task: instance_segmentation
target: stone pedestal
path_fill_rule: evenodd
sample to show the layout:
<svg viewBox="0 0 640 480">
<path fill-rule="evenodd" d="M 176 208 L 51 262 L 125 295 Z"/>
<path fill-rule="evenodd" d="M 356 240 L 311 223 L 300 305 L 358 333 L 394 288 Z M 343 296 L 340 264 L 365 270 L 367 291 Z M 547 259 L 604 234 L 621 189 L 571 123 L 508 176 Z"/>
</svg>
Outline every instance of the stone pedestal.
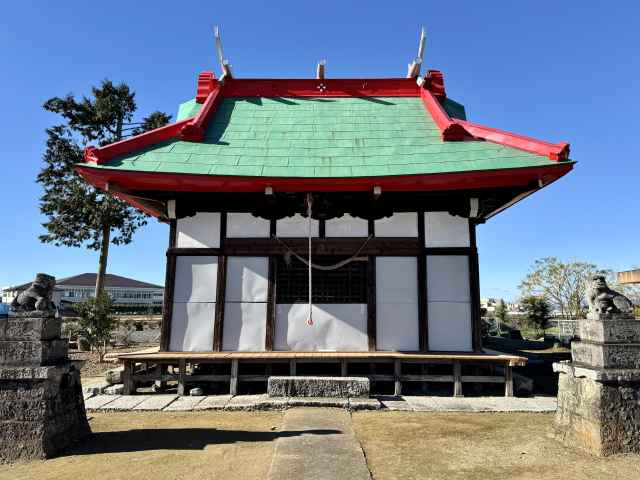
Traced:
<svg viewBox="0 0 640 480">
<path fill-rule="evenodd" d="M 67 359 L 67 341 L 60 338 L 61 321 L 48 312 L 27 312 L 0 319 L 0 461 L 7 462 L 51 457 L 90 432 L 85 412 L 78 366 Z"/>
<path fill-rule="evenodd" d="M 598 455 L 607 455 L 619 453 L 640 453 L 640 321 L 622 316 L 599 316 L 590 314 L 588 319 L 580 321 L 579 328 L 580 340 L 572 342 L 572 362 L 554 363 L 554 371 L 559 372 L 558 406 L 554 423 L 555 435 L 569 445 L 582 447 Z"/>
</svg>

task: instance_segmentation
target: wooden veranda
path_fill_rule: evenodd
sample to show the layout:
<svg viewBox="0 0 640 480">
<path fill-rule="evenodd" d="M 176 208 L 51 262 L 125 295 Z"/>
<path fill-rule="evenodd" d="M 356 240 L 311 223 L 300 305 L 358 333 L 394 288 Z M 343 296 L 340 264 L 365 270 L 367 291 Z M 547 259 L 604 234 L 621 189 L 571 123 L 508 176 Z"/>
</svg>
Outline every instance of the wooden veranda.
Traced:
<svg viewBox="0 0 640 480">
<path fill-rule="evenodd" d="M 401 352 L 314 352 L 269 351 L 263 352 L 141 352 L 122 354 L 117 357 L 124 363 L 123 381 L 125 394 L 134 394 L 138 384 L 146 382 L 177 382 L 177 393 L 184 396 L 187 384 L 214 382 L 228 382 L 230 395 L 237 395 L 239 382 L 267 382 L 274 365 L 288 365 L 288 375 L 296 375 L 298 365 L 304 363 L 339 363 L 341 376 L 348 376 L 350 364 L 393 364 L 393 373 L 369 373 L 356 375 L 367 377 L 372 381 L 394 382 L 394 395 L 401 395 L 403 382 L 424 382 L 453 383 L 453 396 L 463 396 L 463 383 L 503 383 L 505 396 L 513 396 L 513 367 L 526 365 L 527 359 L 523 357 L 503 354 L 493 355 L 478 353 L 423 353 Z M 404 372 L 404 368 L 410 364 L 423 366 L 434 365 L 451 365 L 451 372 L 446 374 L 412 374 Z M 463 366 L 501 366 L 505 374 L 463 374 Z M 193 365 L 208 365 L 229 366 L 229 373 L 203 374 L 193 373 Z M 242 374 L 239 369 L 242 364 L 265 364 L 264 374 Z"/>
</svg>

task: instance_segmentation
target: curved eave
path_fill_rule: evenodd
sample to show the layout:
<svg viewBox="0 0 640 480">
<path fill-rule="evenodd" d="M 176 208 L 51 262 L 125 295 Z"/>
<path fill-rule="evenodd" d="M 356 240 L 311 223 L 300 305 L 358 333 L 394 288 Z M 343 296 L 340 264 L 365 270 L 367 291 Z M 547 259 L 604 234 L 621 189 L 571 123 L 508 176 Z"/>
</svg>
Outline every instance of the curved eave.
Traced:
<svg viewBox="0 0 640 480">
<path fill-rule="evenodd" d="M 372 191 L 374 186 L 379 186 L 384 191 L 437 191 L 529 186 L 534 182 L 541 187 L 563 176 L 573 168 L 573 162 L 564 161 L 545 166 L 527 167 L 493 170 L 471 171 L 433 174 L 420 174 L 388 176 L 317 178 L 311 177 L 216 176 L 212 175 L 127 171 L 104 168 L 98 168 L 85 164 L 76 165 L 76 170 L 87 181 L 98 188 L 106 190 L 108 185 L 117 186 L 118 190 L 123 192 L 150 191 L 249 193 L 263 192 L 267 186 L 278 192 L 347 192 Z"/>
</svg>

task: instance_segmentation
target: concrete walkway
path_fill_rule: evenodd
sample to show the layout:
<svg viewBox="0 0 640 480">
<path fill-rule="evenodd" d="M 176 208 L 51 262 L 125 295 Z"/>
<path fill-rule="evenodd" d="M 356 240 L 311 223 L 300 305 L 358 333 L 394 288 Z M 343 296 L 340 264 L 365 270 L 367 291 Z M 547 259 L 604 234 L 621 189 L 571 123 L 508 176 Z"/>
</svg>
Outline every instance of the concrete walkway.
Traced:
<svg viewBox="0 0 640 480">
<path fill-rule="evenodd" d="M 268 479 L 287 479 L 328 480 L 342 479 L 359 480 L 370 480 L 371 476 L 360 444 L 352 428 L 350 414 L 345 411 L 333 410 L 329 412 L 325 409 L 292 408 L 285 413 L 281 429 L 283 434 L 287 432 L 306 432 L 301 435 L 283 435 L 278 437 Z"/>
<path fill-rule="evenodd" d="M 528 398 L 506 397 L 450 397 L 412 396 L 340 399 L 336 398 L 274 398 L 263 395 L 240 395 L 233 397 L 226 395 L 196 397 L 158 394 L 125 396 L 121 395 L 101 395 L 85 397 L 85 408 L 89 411 L 191 411 L 214 410 L 264 410 L 285 409 L 304 406 L 317 407 L 334 407 L 351 410 L 379 410 L 429 412 L 555 412 L 557 403 L 556 397 L 532 397 Z"/>
</svg>

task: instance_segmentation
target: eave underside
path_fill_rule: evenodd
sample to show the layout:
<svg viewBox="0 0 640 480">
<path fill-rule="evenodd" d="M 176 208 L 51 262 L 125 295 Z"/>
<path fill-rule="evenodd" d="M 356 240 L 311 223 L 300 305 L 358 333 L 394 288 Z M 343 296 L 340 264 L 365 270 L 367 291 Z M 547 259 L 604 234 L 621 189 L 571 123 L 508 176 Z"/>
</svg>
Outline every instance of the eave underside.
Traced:
<svg viewBox="0 0 640 480">
<path fill-rule="evenodd" d="M 479 199 L 477 219 L 487 218 L 558 179 L 572 169 L 572 162 L 563 162 L 553 166 L 451 174 L 348 178 L 341 179 L 244 177 L 221 177 L 202 175 L 163 174 L 143 172 L 126 172 L 82 166 L 77 169 L 85 179 L 97 187 L 108 191 L 135 207 L 163 220 L 168 218 L 167 205 L 168 200 L 178 200 L 179 216 L 191 215 L 196 211 L 236 211 L 251 212 L 263 218 L 279 218 L 305 212 L 304 193 L 322 194 L 331 207 L 324 214 L 318 209 L 316 215 L 329 218 L 348 213 L 364 218 L 379 218 L 390 215 L 395 211 L 414 211 L 418 209 L 445 210 L 460 215 L 469 216 L 469 198 Z M 381 195 L 373 196 L 374 187 L 381 187 Z M 266 190 L 272 190 L 273 195 L 265 195 Z"/>
</svg>

